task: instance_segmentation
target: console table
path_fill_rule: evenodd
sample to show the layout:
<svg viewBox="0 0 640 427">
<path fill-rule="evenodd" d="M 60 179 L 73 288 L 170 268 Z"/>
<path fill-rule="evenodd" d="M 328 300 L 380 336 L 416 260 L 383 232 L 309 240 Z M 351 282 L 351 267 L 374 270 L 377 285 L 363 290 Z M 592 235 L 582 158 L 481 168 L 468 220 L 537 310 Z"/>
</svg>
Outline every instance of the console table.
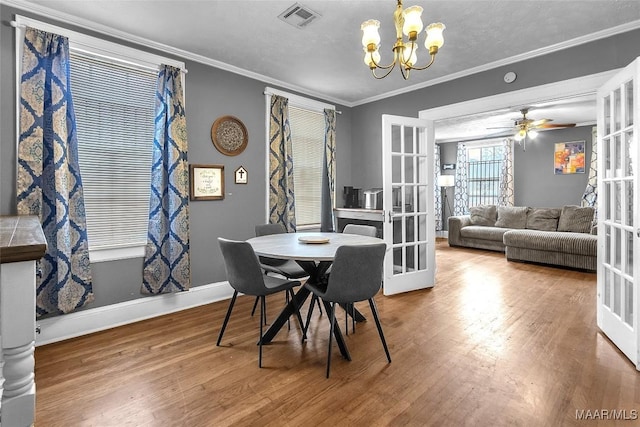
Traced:
<svg viewBox="0 0 640 427">
<path fill-rule="evenodd" d="M 8 426 L 30 426 L 34 424 L 35 405 L 34 357 L 36 324 L 35 319 L 36 261 L 44 255 L 46 250 L 46 240 L 37 216 L 0 216 L 0 334 L 3 384 L 0 411 L 0 424 Z"/>
</svg>

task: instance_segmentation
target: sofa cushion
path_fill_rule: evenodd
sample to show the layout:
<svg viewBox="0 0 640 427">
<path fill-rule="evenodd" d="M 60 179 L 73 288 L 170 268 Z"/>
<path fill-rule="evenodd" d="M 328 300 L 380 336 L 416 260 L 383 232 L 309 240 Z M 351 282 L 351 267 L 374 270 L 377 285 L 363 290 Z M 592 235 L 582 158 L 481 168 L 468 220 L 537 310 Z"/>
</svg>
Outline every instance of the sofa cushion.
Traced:
<svg viewBox="0 0 640 427">
<path fill-rule="evenodd" d="M 557 231 L 564 232 L 569 232 L 590 233 L 591 231 L 594 214 L 594 207 L 564 206 L 562 209 L 558 224 Z"/>
<path fill-rule="evenodd" d="M 509 230 L 504 233 L 503 240 L 504 244 L 508 247 L 514 247 L 542 251 L 558 252 L 582 255 L 595 257 L 597 254 L 597 236 L 585 233 L 573 232 L 554 232 L 534 230 Z"/>
<path fill-rule="evenodd" d="M 501 206 L 497 208 L 498 213 L 498 217 L 495 226 L 501 228 L 524 229 L 526 225 L 527 217 L 528 207 L 507 207 Z"/>
<path fill-rule="evenodd" d="M 474 206 L 469 209 L 470 213 L 471 223 L 472 225 L 487 226 L 493 227 L 495 225 L 497 214 L 497 210 L 495 205 L 484 205 L 480 206 Z"/>
<path fill-rule="evenodd" d="M 504 233 L 509 229 L 495 227 L 483 226 L 478 226 L 473 225 L 464 227 L 460 231 L 460 235 L 464 238 L 478 239 L 495 241 L 502 242 Z"/>
<path fill-rule="evenodd" d="M 555 231 L 557 230 L 561 209 L 559 208 L 531 208 L 527 215 L 526 227 L 524 228 L 545 231 Z"/>
</svg>

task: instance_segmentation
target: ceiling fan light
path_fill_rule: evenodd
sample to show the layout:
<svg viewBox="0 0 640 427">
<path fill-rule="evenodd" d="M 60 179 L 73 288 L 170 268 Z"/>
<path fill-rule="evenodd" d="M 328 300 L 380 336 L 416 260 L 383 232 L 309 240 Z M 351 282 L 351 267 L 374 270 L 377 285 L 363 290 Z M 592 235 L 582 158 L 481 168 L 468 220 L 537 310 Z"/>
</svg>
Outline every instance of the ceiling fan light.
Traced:
<svg viewBox="0 0 640 427">
<path fill-rule="evenodd" d="M 425 42 L 425 48 L 430 49 L 433 47 L 440 48 L 443 46 L 444 42 L 443 32 L 446 28 L 444 24 L 440 23 L 432 23 L 426 28 L 427 36 Z"/>
<path fill-rule="evenodd" d="M 403 11 L 404 19 L 403 31 L 404 35 L 410 38 L 410 40 L 414 40 L 417 38 L 417 34 L 423 29 L 423 24 L 421 18 L 423 8 L 419 6 L 411 6 Z"/>
<path fill-rule="evenodd" d="M 529 130 L 527 134 L 528 137 L 532 139 L 534 139 L 538 136 L 538 132 L 534 130 Z"/>
<path fill-rule="evenodd" d="M 526 132 L 524 129 L 520 129 L 514 136 L 514 139 L 517 141 L 521 141 L 525 138 L 527 133 Z"/>
<path fill-rule="evenodd" d="M 368 48 L 369 45 L 373 44 L 377 48 L 381 40 L 379 35 L 378 30 L 380 26 L 380 21 L 371 19 L 366 21 L 362 23 L 361 28 L 363 32 L 362 41 L 363 47 Z"/>
</svg>

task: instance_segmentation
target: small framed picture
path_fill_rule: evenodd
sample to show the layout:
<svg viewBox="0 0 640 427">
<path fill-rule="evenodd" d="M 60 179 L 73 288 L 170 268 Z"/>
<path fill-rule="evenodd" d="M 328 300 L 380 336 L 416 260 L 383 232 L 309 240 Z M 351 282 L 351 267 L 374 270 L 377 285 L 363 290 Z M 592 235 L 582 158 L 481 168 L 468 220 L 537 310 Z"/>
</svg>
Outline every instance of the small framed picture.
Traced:
<svg viewBox="0 0 640 427">
<path fill-rule="evenodd" d="M 189 166 L 190 178 L 190 200 L 220 200 L 224 199 L 224 165 L 192 165 Z"/>
<path fill-rule="evenodd" d="M 238 184 L 247 184 L 248 182 L 248 173 L 246 169 L 242 166 L 241 166 L 235 170 L 235 183 Z"/>
</svg>

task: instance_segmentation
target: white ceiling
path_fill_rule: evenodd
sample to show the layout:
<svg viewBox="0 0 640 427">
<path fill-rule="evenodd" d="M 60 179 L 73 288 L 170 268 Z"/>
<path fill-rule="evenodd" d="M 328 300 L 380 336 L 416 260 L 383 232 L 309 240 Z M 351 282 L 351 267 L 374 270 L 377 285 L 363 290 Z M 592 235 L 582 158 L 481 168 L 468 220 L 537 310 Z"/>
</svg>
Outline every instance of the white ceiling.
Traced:
<svg viewBox="0 0 640 427">
<path fill-rule="evenodd" d="M 555 50 L 598 37 L 640 27 L 640 0 L 543 1 L 505 0 L 405 0 L 405 7 L 416 4 L 424 7 L 423 22 L 445 22 L 445 43 L 432 67 L 425 71 L 413 72 L 409 81 L 404 81 L 397 70 L 383 80 L 375 80 L 363 62 L 360 25 L 364 20 L 374 18 L 381 22 L 382 62 L 388 62 L 395 32 L 391 18 L 397 2 L 393 0 L 359 1 L 337 0 L 328 1 L 298 0 L 322 16 L 304 29 L 298 29 L 278 19 L 278 15 L 297 0 L 277 1 L 132 0 L 1 0 L 5 3 L 115 35 L 191 59 L 214 65 L 347 106 L 353 106 Z M 585 122 L 596 117 L 569 116 L 566 105 L 553 111 L 543 110 L 543 106 L 531 109 L 530 118 L 552 118 L 556 122 Z M 482 128 L 512 124 L 519 114 L 515 108 L 498 116 L 496 111 L 475 119 L 482 121 Z M 426 61 L 425 48 L 421 45 L 422 62 Z M 476 125 L 465 120 L 465 126 L 479 129 Z M 452 122 L 459 133 L 460 122 Z M 596 61 L 599 53 L 593 52 Z"/>
</svg>

